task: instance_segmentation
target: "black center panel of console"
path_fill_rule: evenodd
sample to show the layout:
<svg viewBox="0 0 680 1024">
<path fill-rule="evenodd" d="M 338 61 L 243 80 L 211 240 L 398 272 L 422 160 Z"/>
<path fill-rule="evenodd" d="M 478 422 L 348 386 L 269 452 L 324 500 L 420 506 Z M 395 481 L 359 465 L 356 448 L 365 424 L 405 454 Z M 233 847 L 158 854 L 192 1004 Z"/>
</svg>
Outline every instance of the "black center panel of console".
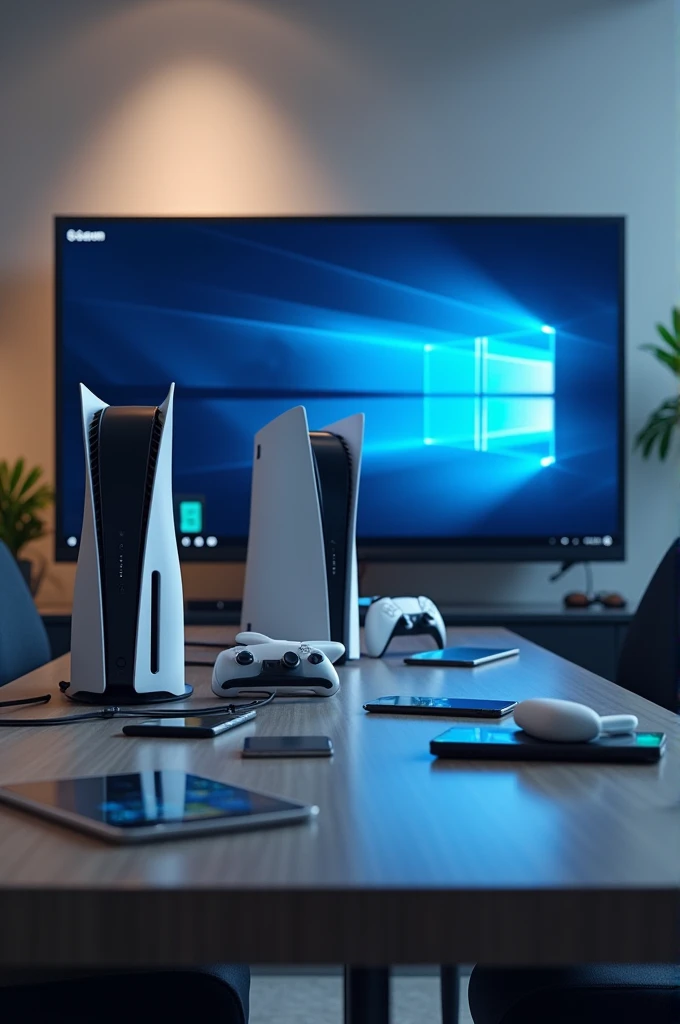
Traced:
<svg viewBox="0 0 680 1024">
<path fill-rule="evenodd" d="M 330 640 L 344 642 L 346 634 L 347 590 L 350 584 L 349 571 L 350 554 L 349 545 L 349 527 L 352 493 L 351 454 L 343 438 L 329 432 L 312 431 L 309 436 L 313 456 L 322 521 L 329 606 Z"/>
<path fill-rule="evenodd" d="M 97 439 L 97 500 L 99 524 L 100 562 L 102 572 L 105 655 L 107 679 L 112 687 L 133 687 L 141 576 L 146 538 L 148 516 L 162 426 L 158 410 L 153 407 L 109 407 L 101 414 Z M 94 439 L 90 438 L 91 453 Z"/>
</svg>

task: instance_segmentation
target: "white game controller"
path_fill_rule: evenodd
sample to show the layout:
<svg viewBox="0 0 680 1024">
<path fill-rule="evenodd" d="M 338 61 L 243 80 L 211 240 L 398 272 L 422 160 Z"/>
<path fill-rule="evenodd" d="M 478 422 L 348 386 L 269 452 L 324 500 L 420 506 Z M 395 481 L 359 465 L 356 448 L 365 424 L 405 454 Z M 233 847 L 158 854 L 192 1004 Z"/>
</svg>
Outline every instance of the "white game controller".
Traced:
<svg viewBox="0 0 680 1024">
<path fill-rule="evenodd" d="M 394 636 L 431 635 L 441 650 L 446 645 L 446 631 L 443 619 L 436 605 L 428 597 L 420 597 L 381 598 L 371 604 L 367 610 L 365 622 L 365 642 L 367 653 L 373 657 L 381 657 Z"/>
<path fill-rule="evenodd" d="M 261 690 L 282 694 L 313 693 L 319 696 L 331 696 L 339 690 L 339 677 L 332 663 L 345 653 L 344 644 L 331 641 L 310 641 L 306 642 L 274 640 L 260 633 L 242 632 L 236 636 L 237 647 L 222 651 L 216 659 L 212 679 L 212 691 L 220 696 L 232 697 L 244 691 L 251 692 Z"/>
</svg>

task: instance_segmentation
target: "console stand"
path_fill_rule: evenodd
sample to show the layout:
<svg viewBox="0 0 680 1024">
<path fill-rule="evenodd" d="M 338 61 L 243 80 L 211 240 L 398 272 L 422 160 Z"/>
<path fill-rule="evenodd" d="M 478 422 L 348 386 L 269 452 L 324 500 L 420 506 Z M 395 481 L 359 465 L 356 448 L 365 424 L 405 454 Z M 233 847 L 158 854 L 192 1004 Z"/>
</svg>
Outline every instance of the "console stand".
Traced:
<svg viewBox="0 0 680 1024">
<path fill-rule="evenodd" d="M 108 687 L 104 693 L 95 693 L 81 690 L 71 694 L 66 690 L 62 691 L 69 700 L 78 703 L 100 706 L 134 706 L 179 701 L 188 698 L 193 692 L 193 686 L 186 684 L 183 693 L 177 694 L 161 691 L 138 693 L 124 687 Z"/>
</svg>

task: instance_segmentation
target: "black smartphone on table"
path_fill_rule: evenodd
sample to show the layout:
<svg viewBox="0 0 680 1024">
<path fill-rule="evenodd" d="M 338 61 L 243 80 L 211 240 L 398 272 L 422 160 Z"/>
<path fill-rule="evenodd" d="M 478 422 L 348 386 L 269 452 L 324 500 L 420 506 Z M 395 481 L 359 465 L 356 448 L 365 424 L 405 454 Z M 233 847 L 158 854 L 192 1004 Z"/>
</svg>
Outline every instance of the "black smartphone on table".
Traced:
<svg viewBox="0 0 680 1024">
<path fill-rule="evenodd" d="M 150 737 L 205 738 L 211 738 L 233 729 L 255 718 L 256 713 L 253 709 L 249 711 L 230 714 L 223 717 L 215 716 L 188 716 L 184 718 L 153 719 L 124 725 L 122 730 L 125 735 L 132 736 Z"/>
<path fill-rule="evenodd" d="M 369 712 L 406 714 L 415 715 L 435 715 L 461 717 L 483 717 L 498 718 L 511 712 L 518 702 L 512 700 L 486 700 L 482 699 L 392 695 L 379 698 L 363 705 L 364 709 Z"/>
<path fill-rule="evenodd" d="M 331 756 L 333 749 L 331 739 L 326 736 L 256 736 L 245 738 L 242 754 L 243 758 L 294 757 L 318 757 Z"/>
<path fill-rule="evenodd" d="M 618 735 L 605 735 L 591 741 L 577 743 L 540 740 L 529 735 L 522 730 L 504 727 L 488 728 L 459 725 L 453 727 L 430 741 L 430 752 L 440 758 L 469 760 L 473 759 L 488 760 L 634 763 L 657 763 L 665 751 L 666 739 L 664 732 L 642 732 Z"/>
<path fill-rule="evenodd" d="M 471 667 L 499 660 L 519 654 L 519 648 L 455 647 L 416 653 L 405 657 L 404 662 L 408 665 L 431 665 L 437 667 Z"/>
</svg>

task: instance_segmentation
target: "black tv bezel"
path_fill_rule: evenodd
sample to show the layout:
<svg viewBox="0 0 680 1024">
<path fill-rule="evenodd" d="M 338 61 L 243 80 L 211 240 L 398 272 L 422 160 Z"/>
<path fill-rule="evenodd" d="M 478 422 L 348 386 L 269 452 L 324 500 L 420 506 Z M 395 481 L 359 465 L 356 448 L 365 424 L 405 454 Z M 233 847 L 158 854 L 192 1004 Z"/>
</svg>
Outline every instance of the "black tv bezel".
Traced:
<svg viewBox="0 0 680 1024">
<path fill-rule="evenodd" d="M 618 528 L 611 546 L 547 547 L 544 539 L 527 538 L 518 543 L 511 538 L 472 538 L 465 540 L 445 538 L 368 538 L 357 541 L 358 557 L 361 562 L 544 562 L 625 561 L 626 438 L 625 415 L 625 347 L 626 325 L 625 286 L 626 254 L 626 217 L 622 215 L 438 215 L 419 214 L 399 215 L 271 215 L 203 216 L 199 215 L 137 216 L 60 214 L 54 216 L 55 412 L 55 540 L 54 553 L 56 562 L 75 562 L 79 549 L 68 547 L 64 536 L 60 496 L 63 470 L 60 424 L 62 395 L 61 278 L 62 274 L 60 228 L 77 220 L 84 228 L 101 226 L 102 222 L 189 221 L 248 221 L 257 220 L 369 222 L 373 221 L 394 223 L 416 221 L 457 223 L 492 222 L 506 223 L 539 222 L 544 224 L 569 222 L 608 223 L 619 227 L 619 267 L 618 402 Z M 180 558 L 188 562 L 244 562 L 248 543 L 246 537 L 215 548 L 185 548 L 179 545 Z"/>
</svg>

